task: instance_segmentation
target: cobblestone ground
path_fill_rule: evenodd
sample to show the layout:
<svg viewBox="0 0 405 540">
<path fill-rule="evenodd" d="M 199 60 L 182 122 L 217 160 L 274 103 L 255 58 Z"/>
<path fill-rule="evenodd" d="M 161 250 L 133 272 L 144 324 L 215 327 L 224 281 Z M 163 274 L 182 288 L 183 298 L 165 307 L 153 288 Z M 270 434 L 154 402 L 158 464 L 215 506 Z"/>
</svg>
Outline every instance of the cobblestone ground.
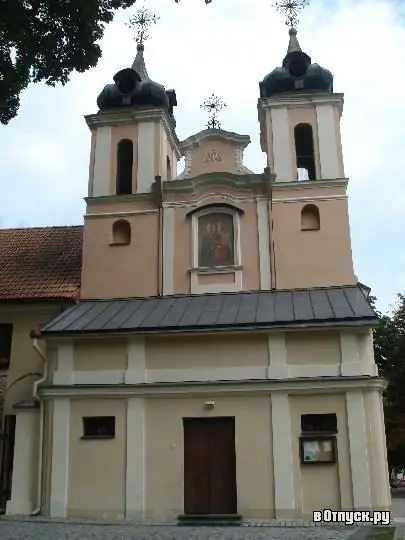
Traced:
<svg viewBox="0 0 405 540">
<path fill-rule="evenodd" d="M 303 527 L 203 527 L 199 528 L 171 526 L 167 525 L 160 526 L 122 525 L 104 525 L 77 523 L 27 522 L 0 520 L 0 540 L 7 540 L 344 540 L 349 539 L 362 540 L 367 536 L 365 528 L 361 529 L 357 528 L 307 526 Z"/>
</svg>

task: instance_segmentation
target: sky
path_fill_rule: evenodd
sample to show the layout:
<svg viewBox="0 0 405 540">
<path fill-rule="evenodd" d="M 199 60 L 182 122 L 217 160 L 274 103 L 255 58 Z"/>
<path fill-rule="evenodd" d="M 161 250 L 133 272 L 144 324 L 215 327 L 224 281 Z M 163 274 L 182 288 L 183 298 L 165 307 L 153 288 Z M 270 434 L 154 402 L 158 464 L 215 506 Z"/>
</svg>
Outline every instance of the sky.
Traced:
<svg viewBox="0 0 405 540">
<path fill-rule="evenodd" d="M 7 126 L 0 126 L 0 191 L 2 202 L 0 227 L 16 227 L 82 224 L 88 180 L 90 133 L 83 116 L 97 112 L 96 97 L 119 69 L 130 66 L 136 53 L 136 45 L 133 34 L 125 24 L 134 9 L 144 6 L 152 9 L 161 17 L 145 45 L 145 59 L 149 75 L 153 80 L 176 90 L 178 106 L 175 111 L 178 138 L 182 140 L 204 128 L 207 118 L 200 106 L 203 99 L 214 93 L 223 98 L 227 105 L 220 118 L 223 129 L 249 135 L 252 141 L 245 153 L 245 165 L 257 173 L 262 172 L 266 162 L 259 143 L 259 126 L 257 118 L 258 82 L 282 62 L 288 43 L 288 30 L 282 18 L 272 6 L 273 0 L 215 0 L 207 7 L 202 0 L 150 0 L 145 3 L 138 0 L 136 8 L 120 12 L 107 28 L 101 44 L 103 55 L 97 67 L 83 74 L 73 74 L 68 85 L 53 88 L 40 84 L 31 86 L 23 93 L 18 117 Z M 404 101 L 405 73 L 405 2 L 384 0 L 313 0 L 301 16 L 298 35 L 302 49 L 334 74 L 334 91 L 346 94 L 341 126 L 346 175 L 349 179 L 348 193 L 353 254 L 356 274 L 359 280 L 369 286 L 378 300 L 378 308 L 385 312 L 394 304 L 397 292 L 405 291 L 405 107 Z"/>
</svg>

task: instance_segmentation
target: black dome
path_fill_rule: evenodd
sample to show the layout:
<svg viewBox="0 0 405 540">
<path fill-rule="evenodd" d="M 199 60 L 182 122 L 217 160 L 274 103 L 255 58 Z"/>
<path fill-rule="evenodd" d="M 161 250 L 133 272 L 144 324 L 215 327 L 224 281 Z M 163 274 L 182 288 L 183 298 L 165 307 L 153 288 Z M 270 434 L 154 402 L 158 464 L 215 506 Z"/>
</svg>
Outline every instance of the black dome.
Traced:
<svg viewBox="0 0 405 540">
<path fill-rule="evenodd" d="M 121 70 L 113 76 L 114 84 L 107 84 L 97 99 L 97 104 L 100 110 L 104 110 L 113 108 L 154 106 L 153 107 L 166 108 L 174 123 L 173 109 L 177 104 L 176 95 L 174 90 L 165 90 L 164 86 L 153 81 L 148 76 L 145 65 L 143 55 L 144 48 L 143 44 L 138 44 L 136 57 L 132 67 Z"/>
<path fill-rule="evenodd" d="M 297 33 L 295 29 L 290 29 L 290 41 L 287 54 L 282 63 L 282 67 L 278 67 L 268 74 L 260 84 L 260 98 L 267 98 L 279 93 L 304 91 L 307 92 L 333 92 L 333 76 L 331 72 L 317 64 L 313 64 L 310 57 L 305 53 L 301 49 L 296 36 Z"/>
</svg>

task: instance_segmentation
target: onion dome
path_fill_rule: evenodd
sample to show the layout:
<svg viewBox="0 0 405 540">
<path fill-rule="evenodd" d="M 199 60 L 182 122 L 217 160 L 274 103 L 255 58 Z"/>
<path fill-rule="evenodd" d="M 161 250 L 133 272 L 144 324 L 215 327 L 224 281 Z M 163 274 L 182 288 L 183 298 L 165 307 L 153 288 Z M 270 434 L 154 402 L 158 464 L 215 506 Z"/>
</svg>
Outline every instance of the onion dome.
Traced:
<svg viewBox="0 0 405 540">
<path fill-rule="evenodd" d="M 97 99 L 97 104 L 100 110 L 105 110 L 115 108 L 132 107 L 145 107 L 150 106 L 168 109 L 167 110 L 174 123 L 173 109 L 177 104 L 176 94 L 174 90 L 165 90 L 164 86 L 151 80 L 148 75 L 144 59 L 144 44 L 138 44 L 137 49 L 137 54 L 131 68 L 124 68 L 113 76 L 114 84 L 107 84 Z"/>
<path fill-rule="evenodd" d="M 290 92 L 333 92 L 333 76 L 331 72 L 317 64 L 312 63 L 311 59 L 306 53 L 302 51 L 297 38 L 297 32 L 295 28 L 291 28 L 289 31 L 290 38 L 287 53 L 282 63 L 282 67 L 278 67 L 268 74 L 259 85 L 260 87 L 260 97 L 265 98 L 282 93 Z"/>
</svg>

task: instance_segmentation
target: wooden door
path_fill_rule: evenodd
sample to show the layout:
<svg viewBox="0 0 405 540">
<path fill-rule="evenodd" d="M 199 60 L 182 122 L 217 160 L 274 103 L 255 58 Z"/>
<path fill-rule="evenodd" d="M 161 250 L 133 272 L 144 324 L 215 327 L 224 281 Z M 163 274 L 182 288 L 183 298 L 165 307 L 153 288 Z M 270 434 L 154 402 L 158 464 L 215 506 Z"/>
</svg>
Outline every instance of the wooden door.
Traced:
<svg viewBox="0 0 405 540">
<path fill-rule="evenodd" d="M 236 477 L 235 434 L 235 423 L 233 417 L 203 419 L 199 418 L 183 419 L 184 433 L 184 510 L 186 514 L 232 514 L 237 513 Z"/>
</svg>

